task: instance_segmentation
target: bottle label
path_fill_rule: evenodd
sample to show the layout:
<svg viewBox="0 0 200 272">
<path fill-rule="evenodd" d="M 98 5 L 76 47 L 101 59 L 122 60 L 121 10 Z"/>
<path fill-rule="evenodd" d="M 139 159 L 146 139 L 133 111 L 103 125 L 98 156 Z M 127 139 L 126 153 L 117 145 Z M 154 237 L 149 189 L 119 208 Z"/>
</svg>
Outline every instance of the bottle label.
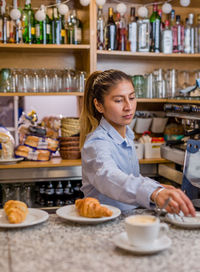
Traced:
<svg viewBox="0 0 200 272">
<path fill-rule="evenodd" d="M 160 50 L 160 20 L 158 19 L 156 19 L 155 24 L 155 52 L 159 52 Z"/>
<path fill-rule="evenodd" d="M 163 35 L 163 53 L 170 54 L 172 53 L 173 42 L 172 38 L 172 34 L 171 30 L 164 30 Z"/>
<path fill-rule="evenodd" d="M 40 38 L 40 25 L 38 24 L 36 24 L 36 29 L 35 27 L 36 31 L 36 38 Z"/>
<path fill-rule="evenodd" d="M 130 51 L 135 52 L 136 52 L 137 48 L 137 23 L 135 22 L 133 22 L 129 24 L 129 31 L 128 33 L 130 45 Z"/>
<path fill-rule="evenodd" d="M 64 37 L 65 37 L 65 29 L 61 29 L 61 36 Z"/>
<path fill-rule="evenodd" d="M 109 45 L 111 50 L 114 50 L 115 48 L 115 25 L 110 25 L 110 44 Z"/>
<path fill-rule="evenodd" d="M 185 45 L 184 49 L 185 53 L 190 53 L 191 50 L 190 45 L 190 29 L 185 29 L 185 34 L 184 45 Z"/>
<path fill-rule="evenodd" d="M 35 27 L 31 27 L 31 34 L 34 35 L 35 35 Z"/>
<path fill-rule="evenodd" d="M 47 24 L 46 27 L 46 33 L 49 34 L 50 34 L 50 24 Z"/>
<path fill-rule="evenodd" d="M 147 25 L 143 23 L 142 23 L 139 28 L 139 38 L 138 36 L 139 40 L 139 48 L 146 48 L 147 44 L 146 36 L 147 32 Z"/>
</svg>

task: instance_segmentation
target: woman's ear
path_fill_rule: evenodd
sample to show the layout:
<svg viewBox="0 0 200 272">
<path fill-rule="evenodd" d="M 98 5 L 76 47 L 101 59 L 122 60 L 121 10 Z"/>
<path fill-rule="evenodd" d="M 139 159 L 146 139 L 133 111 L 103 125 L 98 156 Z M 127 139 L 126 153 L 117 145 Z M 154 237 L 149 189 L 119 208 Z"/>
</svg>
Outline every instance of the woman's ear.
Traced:
<svg viewBox="0 0 200 272">
<path fill-rule="evenodd" d="M 103 113 L 103 105 L 102 104 L 98 102 L 96 98 L 94 98 L 94 104 L 96 109 L 99 113 Z"/>
</svg>

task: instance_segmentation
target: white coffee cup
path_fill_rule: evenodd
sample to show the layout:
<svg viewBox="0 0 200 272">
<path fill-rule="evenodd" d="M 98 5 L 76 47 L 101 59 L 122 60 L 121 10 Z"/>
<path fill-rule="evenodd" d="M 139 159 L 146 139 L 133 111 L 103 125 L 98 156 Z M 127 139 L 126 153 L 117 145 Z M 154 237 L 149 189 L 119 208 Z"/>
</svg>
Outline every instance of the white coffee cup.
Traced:
<svg viewBox="0 0 200 272">
<path fill-rule="evenodd" d="M 125 227 L 127 234 L 130 245 L 131 244 L 138 247 L 151 247 L 156 240 L 157 238 L 158 240 L 160 230 L 168 231 L 168 225 L 164 223 L 160 223 L 160 222 L 159 218 L 151 215 L 147 215 L 143 214 L 144 215 L 136 215 L 130 216 L 125 219 Z"/>
</svg>

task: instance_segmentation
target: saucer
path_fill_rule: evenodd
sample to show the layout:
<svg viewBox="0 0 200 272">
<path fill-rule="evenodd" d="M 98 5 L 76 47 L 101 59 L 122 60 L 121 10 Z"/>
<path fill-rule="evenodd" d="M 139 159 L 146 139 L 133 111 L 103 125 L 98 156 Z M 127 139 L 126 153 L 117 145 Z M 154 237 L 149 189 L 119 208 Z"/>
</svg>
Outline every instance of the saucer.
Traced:
<svg viewBox="0 0 200 272">
<path fill-rule="evenodd" d="M 116 246 L 120 248 L 128 251 L 133 253 L 140 254 L 154 254 L 158 252 L 162 251 L 170 247 L 171 245 L 171 239 L 165 235 L 164 235 L 160 237 L 151 245 L 147 247 L 138 247 L 133 245 L 129 243 L 128 238 L 126 232 L 123 232 L 119 234 L 115 236 L 114 236 L 113 240 Z"/>
</svg>

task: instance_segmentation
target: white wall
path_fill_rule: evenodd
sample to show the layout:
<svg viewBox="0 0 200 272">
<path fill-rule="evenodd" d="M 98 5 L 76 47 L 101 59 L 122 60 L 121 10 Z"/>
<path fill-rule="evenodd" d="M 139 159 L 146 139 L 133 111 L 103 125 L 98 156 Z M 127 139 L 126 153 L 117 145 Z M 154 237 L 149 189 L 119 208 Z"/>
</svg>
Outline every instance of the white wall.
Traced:
<svg viewBox="0 0 200 272">
<path fill-rule="evenodd" d="M 78 115 L 77 98 L 74 96 L 26 96 L 24 99 L 24 110 L 26 114 L 32 110 L 36 111 L 38 115 L 38 119 L 40 120 L 45 116 L 57 116 L 61 115 L 64 117 L 77 117 Z"/>
</svg>

